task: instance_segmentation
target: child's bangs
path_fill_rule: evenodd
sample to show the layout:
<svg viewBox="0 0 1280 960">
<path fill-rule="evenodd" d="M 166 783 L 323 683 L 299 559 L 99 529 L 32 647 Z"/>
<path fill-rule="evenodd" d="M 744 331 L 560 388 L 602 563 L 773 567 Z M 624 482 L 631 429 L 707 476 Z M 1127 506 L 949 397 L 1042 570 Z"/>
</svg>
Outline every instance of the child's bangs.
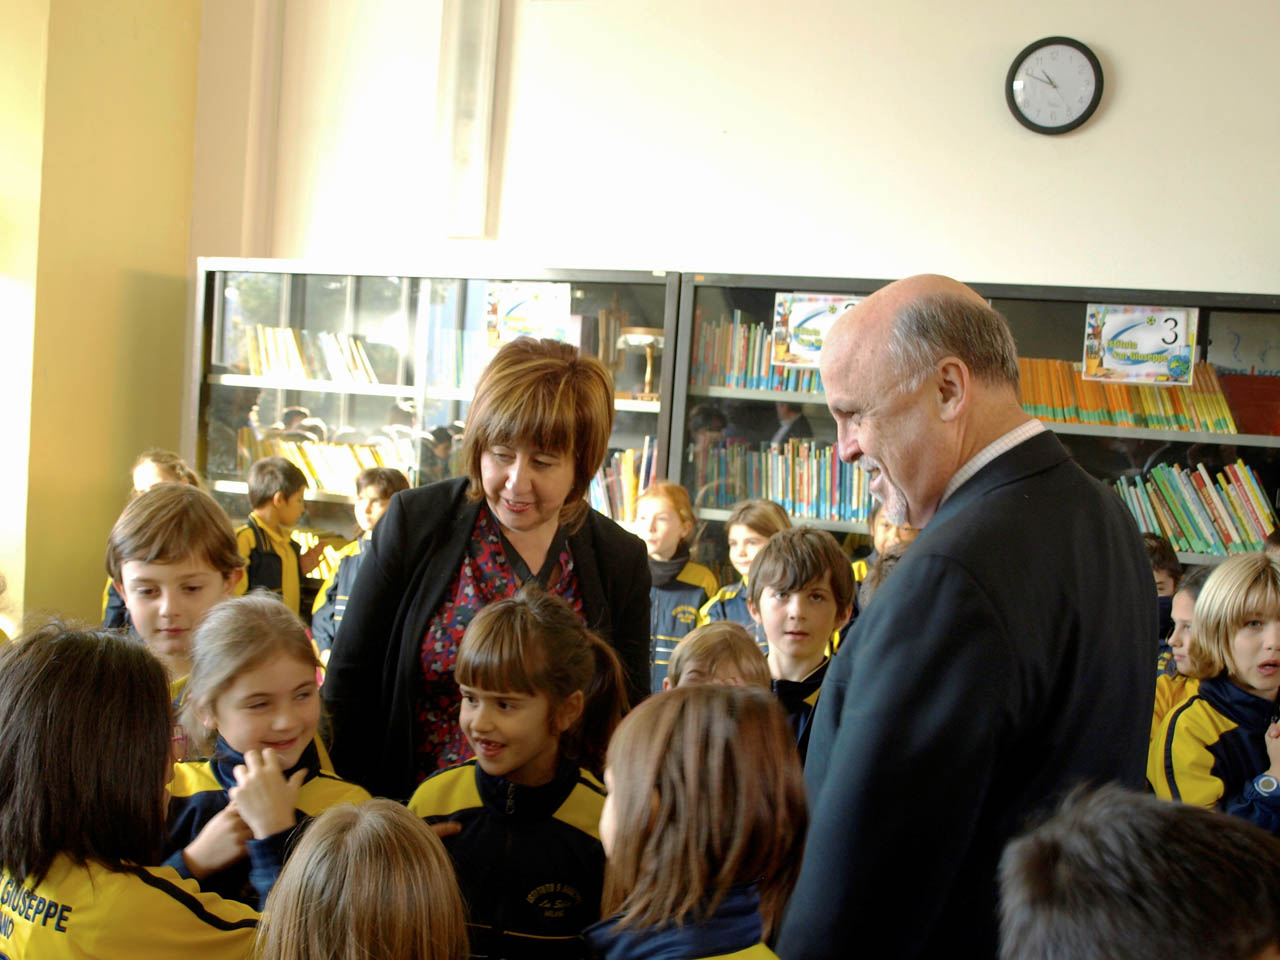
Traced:
<svg viewBox="0 0 1280 960">
<path fill-rule="evenodd" d="M 1280 576 L 1274 566 L 1269 565 L 1257 579 L 1244 592 L 1233 613 L 1234 628 L 1238 629 L 1250 620 L 1257 618 L 1265 620 L 1280 620 Z"/>
<path fill-rule="evenodd" d="M 482 629 L 468 628 L 455 663 L 455 679 L 460 685 L 488 691 L 534 695 L 547 684 L 534 681 L 546 672 L 542 658 L 535 653 L 535 644 L 526 643 L 517 623 L 499 618 L 489 618 L 482 622 Z"/>
</svg>

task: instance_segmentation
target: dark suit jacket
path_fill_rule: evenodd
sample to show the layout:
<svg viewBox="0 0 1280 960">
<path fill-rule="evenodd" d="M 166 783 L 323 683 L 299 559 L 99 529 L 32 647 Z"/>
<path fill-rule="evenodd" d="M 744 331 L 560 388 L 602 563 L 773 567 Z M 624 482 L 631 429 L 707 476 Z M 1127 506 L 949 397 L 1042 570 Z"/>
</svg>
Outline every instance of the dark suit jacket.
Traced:
<svg viewBox="0 0 1280 960">
<path fill-rule="evenodd" d="M 1135 524 L 1117 496 L 1079 469 L 1052 433 L 1032 437 L 986 466 L 945 502 L 881 587 L 831 664 L 817 711 L 805 771 L 813 811 L 803 867 L 776 946 L 783 960 L 835 957 L 994 956 L 996 948 L 997 863 L 1005 842 L 1077 783 L 1112 781 L 1142 789 L 1154 691 L 1152 675 L 1156 605 L 1149 564 Z"/>
<path fill-rule="evenodd" d="M 457 478 L 395 494 L 373 533 L 332 648 L 322 694 L 333 724 L 332 759 L 337 773 L 378 795 L 404 800 L 414 791 L 412 723 L 415 685 L 422 641 L 447 587 L 459 569 L 483 502 L 466 499 L 467 478 Z M 629 698 L 633 704 L 648 692 L 649 571 L 644 543 L 596 511 L 590 511 L 580 529 L 566 539 L 573 555 L 587 624 L 616 649 L 627 675 Z"/>
</svg>

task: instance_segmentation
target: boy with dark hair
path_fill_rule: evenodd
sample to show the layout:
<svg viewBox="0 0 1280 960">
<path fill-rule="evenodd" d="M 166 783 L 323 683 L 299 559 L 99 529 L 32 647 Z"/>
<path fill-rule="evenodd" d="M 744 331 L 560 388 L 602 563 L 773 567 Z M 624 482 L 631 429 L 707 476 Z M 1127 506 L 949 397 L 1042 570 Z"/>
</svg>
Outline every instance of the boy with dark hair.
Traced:
<svg viewBox="0 0 1280 960">
<path fill-rule="evenodd" d="M 239 553 L 231 523 L 221 506 L 203 491 L 193 486 L 165 483 L 140 494 L 128 504 L 109 533 L 105 566 L 112 582 L 127 608 L 133 629 L 164 666 L 175 698 L 179 695 L 189 673 L 191 661 L 190 638 L 209 607 L 232 594 L 243 575 L 244 561 Z"/>
<path fill-rule="evenodd" d="M 768 662 L 774 692 L 782 704 L 792 725 L 802 763 L 807 751 L 811 721 L 829 661 L 829 650 L 835 633 L 849 618 L 853 606 L 854 580 L 849 560 L 830 533 L 813 527 L 799 526 L 775 533 L 752 561 L 747 602 L 752 617 L 763 627 L 769 647 Z"/>
<path fill-rule="evenodd" d="M 1173 957 L 1239 960 L 1280 957 L 1280 840 L 1242 819 L 1125 790 L 1113 785 L 1088 793 L 1076 790 L 1051 819 L 1008 844 L 1000 861 L 1000 957 L 1004 960 L 1040 960 L 1058 958 L 1107 958 L 1111 960 L 1151 960 Z"/>
<path fill-rule="evenodd" d="M 1158 601 L 1158 610 L 1159 614 L 1157 639 L 1160 645 L 1160 654 L 1164 653 L 1168 650 L 1167 639 L 1173 628 L 1171 608 L 1176 586 L 1182 574 L 1183 569 L 1170 542 L 1162 536 L 1154 533 L 1143 533 L 1142 535 L 1152 569 Z"/>
<path fill-rule="evenodd" d="M 349 597 L 365 555 L 365 549 L 371 538 L 373 529 L 387 508 L 394 493 L 409 489 L 409 482 L 402 472 L 392 468 L 376 467 L 363 470 L 356 479 L 357 499 L 355 514 L 362 535 L 338 552 L 338 562 L 331 576 L 327 578 L 316 597 L 311 618 L 312 635 L 323 661 L 327 662 L 333 639 L 342 620 Z"/>
<path fill-rule="evenodd" d="M 287 606 L 296 613 L 301 613 L 302 578 L 315 567 L 323 550 L 323 543 L 304 554 L 289 530 L 298 523 L 305 509 L 304 492 L 308 485 L 306 477 L 296 465 L 281 457 L 267 457 L 253 463 L 248 473 L 248 491 L 252 511 L 245 524 L 235 531 L 239 552 L 246 562 L 246 577 L 236 586 L 236 596 L 251 590 L 263 588 L 279 594 Z"/>
</svg>

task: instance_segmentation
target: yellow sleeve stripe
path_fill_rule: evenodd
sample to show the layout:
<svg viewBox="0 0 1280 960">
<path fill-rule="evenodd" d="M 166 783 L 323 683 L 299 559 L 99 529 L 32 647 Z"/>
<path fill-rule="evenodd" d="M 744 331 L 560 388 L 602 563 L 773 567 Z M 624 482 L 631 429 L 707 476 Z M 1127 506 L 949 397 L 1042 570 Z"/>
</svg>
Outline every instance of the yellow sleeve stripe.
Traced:
<svg viewBox="0 0 1280 960">
<path fill-rule="evenodd" d="M 599 822 L 606 795 L 603 785 L 584 769 L 579 776 L 579 781 L 573 790 L 553 816 L 559 820 L 598 840 L 599 836 Z"/>
<path fill-rule="evenodd" d="M 416 789 L 408 804 L 408 809 L 420 817 L 445 816 L 467 809 L 483 806 L 475 781 L 475 760 L 433 774 Z"/>
<path fill-rule="evenodd" d="M 189 797 L 201 793 L 212 791 L 220 791 L 224 789 L 215 776 L 210 761 L 188 761 L 174 764 L 174 775 L 168 786 L 169 794 L 174 797 Z"/>
<path fill-rule="evenodd" d="M 304 783 L 299 792 L 296 808 L 308 816 L 316 816 L 333 806 L 344 803 L 360 804 L 370 799 L 370 794 L 358 785 L 322 773 Z"/>
</svg>

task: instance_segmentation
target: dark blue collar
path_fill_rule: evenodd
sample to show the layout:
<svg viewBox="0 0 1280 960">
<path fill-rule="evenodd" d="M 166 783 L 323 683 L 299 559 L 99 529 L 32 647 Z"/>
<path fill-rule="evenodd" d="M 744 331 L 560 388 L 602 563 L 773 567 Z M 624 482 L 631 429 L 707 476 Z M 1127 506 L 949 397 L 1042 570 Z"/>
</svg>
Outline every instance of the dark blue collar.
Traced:
<svg viewBox="0 0 1280 960">
<path fill-rule="evenodd" d="M 653 929 L 628 928 L 620 932 L 613 931 L 618 917 L 610 918 L 587 928 L 583 935 L 595 954 L 605 960 L 683 960 L 690 957 L 707 957 L 745 950 L 763 941 L 763 928 L 759 910 L 759 898 L 754 886 L 734 886 L 728 893 L 713 915 L 701 921 Z"/>
<path fill-rule="evenodd" d="M 488 810 L 499 817 L 509 817 L 520 820 L 544 820 L 550 818 L 562 805 L 576 786 L 580 769 L 569 759 L 561 755 L 554 779 L 548 783 L 538 786 L 526 786 L 515 783 L 502 776 L 489 775 L 474 760 L 476 784 L 482 800 Z"/>
<path fill-rule="evenodd" d="M 218 782 L 226 790 L 237 784 L 233 772 L 236 766 L 244 763 L 243 755 L 233 749 L 219 736 L 216 741 L 210 761 L 211 767 Z M 283 773 L 286 779 L 299 769 L 305 767 L 308 771 L 304 782 L 312 780 L 320 772 L 320 761 L 314 738 L 294 766 Z"/>
<path fill-rule="evenodd" d="M 1277 706 L 1275 702 L 1251 694 L 1234 684 L 1225 671 L 1217 676 L 1203 680 L 1198 691 L 1214 708 L 1243 728 L 1257 732 L 1264 732 L 1276 716 Z"/>
</svg>

